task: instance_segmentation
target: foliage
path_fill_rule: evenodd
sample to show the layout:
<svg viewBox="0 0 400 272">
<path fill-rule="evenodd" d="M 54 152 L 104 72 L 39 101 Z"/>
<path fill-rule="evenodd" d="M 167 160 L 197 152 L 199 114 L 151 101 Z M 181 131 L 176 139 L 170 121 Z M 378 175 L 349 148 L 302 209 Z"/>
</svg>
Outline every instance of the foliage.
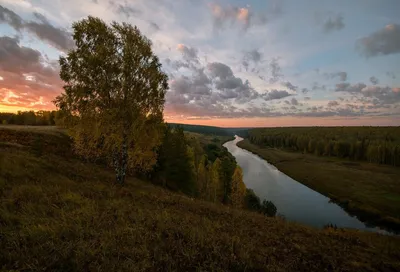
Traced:
<svg viewBox="0 0 400 272">
<path fill-rule="evenodd" d="M 161 143 L 162 117 L 165 93 L 168 87 L 166 74 L 161 71 L 161 64 L 152 51 L 150 40 L 141 34 L 138 28 L 125 23 L 121 24 L 114 22 L 109 26 L 99 18 L 90 17 L 74 23 L 73 26 L 76 48 L 69 52 L 66 57 L 60 57 L 60 77 L 65 83 L 64 88 L 65 92 L 56 98 L 55 103 L 65 115 L 64 122 L 75 142 L 75 148 L 78 153 L 88 158 L 100 158 L 105 157 L 114 168 L 116 173 L 116 178 L 119 183 L 124 183 L 127 169 L 140 170 L 150 170 L 156 162 L 155 148 Z"/>
<path fill-rule="evenodd" d="M 275 216 L 277 212 L 277 208 L 276 207 L 271 201 L 263 200 L 261 207 L 261 212 L 265 215 L 271 217 Z"/>
<path fill-rule="evenodd" d="M 244 207 L 244 200 L 246 193 L 246 189 L 245 185 L 243 181 L 243 175 L 241 167 L 237 165 L 233 175 L 231 183 L 231 193 L 230 198 L 231 204 L 235 207 L 241 208 Z"/>
<path fill-rule="evenodd" d="M 259 212 L 261 209 L 261 203 L 260 198 L 256 195 L 252 189 L 246 189 L 245 203 L 245 207 L 249 210 L 255 211 Z"/>
<path fill-rule="evenodd" d="M 225 206 L 189 198 L 128 176 L 125 187 L 111 185 L 115 174 L 101 166 L 64 156 L 70 150 L 70 146 L 64 144 L 64 137 L 44 132 L 41 137 L 45 143 L 57 142 L 66 150 L 44 153 L 40 158 L 31 153 L 29 147 L 0 147 L 0 258 L 1 270 L 8 271 L 303 271 L 400 271 L 400 238 L 349 230 L 317 229 L 283 221 L 277 218 L 268 218 L 248 211 L 229 208 Z M 23 140 L 28 132 L 16 129 L 15 134 L 10 140 Z M 55 147 L 49 144 L 48 148 Z"/>
<path fill-rule="evenodd" d="M 166 126 L 162 143 L 159 149 L 159 155 L 156 168 L 153 170 L 157 180 L 162 182 L 161 183 L 166 187 L 172 190 L 181 191 L 192 196 L 196 195 L 197 191 L 195 180 L 195 174 L 196 168 L 194 151 L 186 143 L 185 136 L 182 129 L 178 127 L 173 130 L 168 126 Z"/>
<path fill-rule="evenodd" d="M 357 161 L 365 161 L 396 166 L 400 166 L 400 127 L 301 127 L 297 128 L 263 128 L 251 129 L 248 133 L 250 142 L 260 146 L 286 149 L 299 152 L 304 152 L 321 156 L 332 156 L 342 158 L 346 158 Z"/>
</svg>

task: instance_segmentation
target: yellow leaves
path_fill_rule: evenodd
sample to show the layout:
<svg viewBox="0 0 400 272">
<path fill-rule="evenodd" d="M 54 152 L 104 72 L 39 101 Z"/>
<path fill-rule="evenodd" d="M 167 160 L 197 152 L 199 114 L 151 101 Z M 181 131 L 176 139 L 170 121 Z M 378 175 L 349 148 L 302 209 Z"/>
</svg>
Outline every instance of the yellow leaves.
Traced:
<svg viewBox="0 0 400 272">
<path fill-rule="evenodd" d="M 231 204 L 236 207 L 243 207 L 244 203 L 244 198 L 246 194 L 246 187 L 244 183 L 243 182 L 243 176 L 242 169 L 238 166 L 237 166 L 232 177 L 231 198 Z"/>
</svg>

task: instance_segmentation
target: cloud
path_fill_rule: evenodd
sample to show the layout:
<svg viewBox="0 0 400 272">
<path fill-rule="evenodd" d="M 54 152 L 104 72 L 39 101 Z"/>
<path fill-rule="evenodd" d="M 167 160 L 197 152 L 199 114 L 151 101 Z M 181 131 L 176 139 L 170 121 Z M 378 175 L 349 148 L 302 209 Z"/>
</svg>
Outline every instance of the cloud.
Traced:
<svg viewBox="0 0 400 272">
<path fill-rule="evenodd" d="M 218 77 L 222 80 L 226 79 L 233 76 L 233 73 L 230 67 L 222 63 L 215 62 L 213 63 L 208 64 L 208 68 L 210 71 L 213 77 Z"/>
<path fill-rule="evenodd" d="M 255 49 L 252 50 L 244 52 L 244 55 L 242 60 L 242 64 L 245 68 L 245 69 L 247 72 L 250 65 L 251 64 L 252 64 L 258 69 L 253 68 L 253 72 L 259 72 L 260 69 L 258 67 L 259 64 L 261 64 L 263 55 L 259 50 Z"/>
<path fill-rule="evenodd" d="M 251 15 L 249 9 L 245 7 L 223 6 L 216 4 L 211 4 L 210 6 L 212 15 L 214 20 L 214 28 L 219 29 L 223 28 L 228 24 L 232 25 L 238 23 L 242 25 L 246 30 L 249 27 Z"/>
<path fill-rule="evenodd" d="M 373 77 L 370 77 L 369 81 L 370 79 L 370 81 L 373 85 L 377 85 L 379 82 L 379 81 L 375 76 L 371 76 Z"/>
<path fill-rule="evenodd" d="M 20 39 L 4 36 L 0 38 L 0 74 L 2 78 L 0 81 L 0 104 L 8 106 L 15 106 L 27 108 L 44 109 L 48 109 L 53 107 L 52 101 L 56 95 L 60 94 L 62 84 L 58 74 L 58 66 L 51 63 L 45 63 L 44 59 L 39 51 L 20 45 Z"/>
<path fill-rule="evenodd" d="M 341 81 L 346 81 L 347 79 L 347 72 L 343 72 L 344 71 L 340 72 L 326 73 L 324 73 L 324 76 L 328 79 L 340 78 L 338 79 Z"/>
<path fill-rule="evenodd" d="M 293 91 L 297 91 L 298 87 L 292 84 L 288 81 L 287 82 L 283 82 L 282 85 L 289 89 Z"/>
<path fill-rule="evenodd" d="M 397 90 L 397 88 L 393 88 L 386 86 L 378 86 L 374 85 L 372 86 L 368 86 L 363 83 L 359 83 L 352 85 L 345 83 L 341 83 L 336 85 L 335 91 L 340 92 L 346 92 L 354 95 L 358 95 L 369 100 L 363 100 L 366 102 L 371 102 L 376 105 L 383 106 L 390 104 L 400 103 L 400 94 Z"/>
<path fill-rule="evenodd" d="M 392 72 L 386 72 L 386 74 L 389 78 L 394 79 L 396 79 L 396 75 Z"/>
<path fill-rule="evenodd" d="M 239 25 L 245 30 L 254 25 L 263 25 L 272 20 L 279 18 L 283 13 L 283 5 L 281 1 L 271 1 L 272 6 L 264 13 L 253 12 L 250 10 L 250 6 L 243 7 L 228 5 L 211 4 L 209 5 L 213 19 L 214 29 L 218 30 L 223 29 L 229 26 L 230 27 Z"/>
<path fill-rule="evenodd" d="M 299 105 L 298 100 L 296 98 L 292 98 L 291 100 L 291 104 L 296 106 Z"/>
<path fill-rule="evenodd" d="M 0 22 L 6 23 L 18 31 L 23 27 L 23 21 L 20 16 L 15 13 L 12 11 L 0 5 Z"/>
<path fill-rule="evenodd" d="M 400 25 L 396 24 L 389 24 L 383 28 L 373 33 L 369 36 L 359 39 L 356 44 L 358 49 L 361 53 L 363 55 L 367 57 L 371 57 L 381 55 L 387 55 L 391 54 L 400 53 Z"/>
<path fill-rule="evenodd" d="M 331 33 L 329 32 L 337 31 L 343 29 L 345 25 L 343 21 L 343 17 L 340 15 L 338 15 L 334 17 L 329 17 L 328 20 L 325 21 L 322 27 L 323 27 L 323 31 L 326 33 Z"/>
<path fill-rule="evenodd" d="M 45 16 L 38 13 L 34 13 L 34 17 L 40 22 L 32 21 L 26 22 L 18 15 L 12 11 L 0 5 L 0 21 L 8 24 L 12 27 L 17 31 L 25 30 L 33 34 L 43 41 L 48 43 L 58 49 L 65 52 L 74 47 L 74 42 L 70 33 L 63 29 L 55 27 L 49 23 Z"/>
<path fill-rule="evenodd" d="M 182 44 L 178 44 L 177 49 L 182 53 L 184 61 L 199 63 L 198 58 L 198 51 L 196 48 L 185 46 L 187 45 Z"/>
<path fill-rule="evenodd" d="M 335 107 L 339 106 L 339 103 L 336 101 L 329 101 L 327 105 L 329 107 Z"/>
<path fill-rule="evenodd" d="M 24 28 L 28 31 L 36 35 L 40 39 L 48 43 L 58 49 L 62 51 L 67 51 L 73 48 L 75 43 L 73 41 L 70 33 L 64 30 L 53 26 L 46 20 L 44 16 L 39 14 L 41 16 L 36 18 L 40 18 L 40 22 L 36 22 L 32 21 L 24 24 Z"/>
<path fill-rule="evenodd" d="M 348 83 L 338 83 L 340 84 L 336 84 L 336 86 L 335 91 L 338 92 L 358 93 L 360 93 L 362 89 L 363 89 L 367 86 L 363 83 L 359 83 L 352 85 Z"/>
<path fill-rule="evenodd" d="M 278 62 L 279 58 L 273 58 L 270 63 L 269 65 L 271 72 L 271 76 L 269 80 L 270 84 L 273 84 L 279 81 L 283 76 L 282 71 L 281 73 L 281 68 Z"/>
<path fill-rule="evenodd" d="M 116 10 L 117 14 L 124 15 L 128 18 L 135 15 L 141 14 L 141 11 L 135 8 L 131 5 L 126 2 L 122 4 L 116 3 L 113 1 L 109 1 L 110 5 Z"/>
<path fill-rule="evenodd" d="M 278 90 L 274 89 L 270 91 L 261 95 L 262 98 L 267 101 L 273 100 L 280 99 L 291 96 L 291 94 L 284 90 Z"/>
</svg>

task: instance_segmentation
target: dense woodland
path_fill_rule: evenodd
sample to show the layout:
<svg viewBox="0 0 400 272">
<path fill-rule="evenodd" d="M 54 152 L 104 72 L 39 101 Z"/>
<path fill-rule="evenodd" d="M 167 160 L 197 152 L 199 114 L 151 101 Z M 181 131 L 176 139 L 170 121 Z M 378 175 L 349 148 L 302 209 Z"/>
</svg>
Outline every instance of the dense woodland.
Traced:
<svg viewBox="0 0 400 272">
<path fill-rule="evenodd" d="M 251 129 L 248 133 L 248 137 L 251 142 L 256 145 L 276 148 L 280 148 L 300 152 L 314 154 L 320 156 L 329 156 L 342 158 L 346 158 L 357 161 L 365 161 L 396 166 L 400 166 L 400 127 L 301 127 L 297 128 L 267 128 Z"/>
</svg>

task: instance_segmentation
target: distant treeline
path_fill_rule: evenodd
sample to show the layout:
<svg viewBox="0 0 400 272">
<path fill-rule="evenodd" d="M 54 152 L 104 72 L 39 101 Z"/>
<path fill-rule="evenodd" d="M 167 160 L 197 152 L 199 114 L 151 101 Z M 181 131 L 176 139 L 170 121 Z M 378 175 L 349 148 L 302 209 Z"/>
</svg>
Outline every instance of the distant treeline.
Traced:
<svg viewBox="0 0 400 272">
<path fill-rule="evenodd" d="M 251 129 L 248 133 L 248 138 L 253 144 L 270 147 L 286 149 L 299 152 L 315 154 L 319 156 L 331 156 L 349 159 L 359 161 L 365 161 L 396 166 L 400 166 L 400 127 L 303 127 L 299 128 L 267 128 Z"/>
<path fill-rule="evenodd" d="M 16 113 L 0 113 L 0 124 L 28 125 L 37 126 L 44 126 L 49 125 L 51 126 L 56 125 L 56 121 L 61 118 L 61 112 L 57 111 L 19 111 Z"/>
<path fill-rule="evenodd" d="M 232 133 L 223 128 L 211 126 L 193 125 L 183 124 L 169 123 L 169 126 L 172 128 L 179 126 L 185 131 L 193 132 L 203 134 L 209 135 L 226 136 L 230 136 L 231 134 Z"/>
<path fill-rule="evenodd" d="M 177 127 L 178 126 L 182 127 L 184 131 L 192 132 L 197 133 L 209 135 L 224 136 L 229 136 L 238 135 L 244 137 L 242 136 L 247 136 L 247 134 L 248 128 L 226 128 L 211 126 L 194 125 L 182 124 L 169 123 L 169 125 L 173 128 Z"/>
</svg>

